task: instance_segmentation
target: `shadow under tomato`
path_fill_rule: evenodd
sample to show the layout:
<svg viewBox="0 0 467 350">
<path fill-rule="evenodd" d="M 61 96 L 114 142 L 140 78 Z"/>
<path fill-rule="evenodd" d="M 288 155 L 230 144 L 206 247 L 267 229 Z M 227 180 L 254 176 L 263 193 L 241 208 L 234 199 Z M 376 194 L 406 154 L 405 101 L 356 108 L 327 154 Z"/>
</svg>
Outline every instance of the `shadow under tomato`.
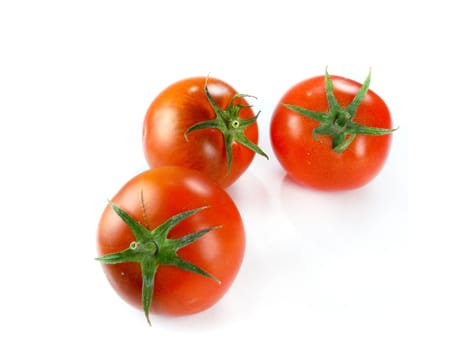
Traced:
<svg viewBox="0 0 467 350">
<path fill-rule="evenodd" d="M 339 249 L 349 245 L 359 244 L 378 232 L 385 221 L 391 220 L 386 210 L 388 198 L 383 196 L 388 193 L 378 190 L 377 186 L 367 185 L 358 189 L 345 191 L 321 191 L 308 188 L 297 183 L 288 176 L 284 176 L 281 185 L 280 194 L 282 210 L 290 225 L 302 241 L 310 245 L 320 246 L 330 249 Z"/>
</svg>

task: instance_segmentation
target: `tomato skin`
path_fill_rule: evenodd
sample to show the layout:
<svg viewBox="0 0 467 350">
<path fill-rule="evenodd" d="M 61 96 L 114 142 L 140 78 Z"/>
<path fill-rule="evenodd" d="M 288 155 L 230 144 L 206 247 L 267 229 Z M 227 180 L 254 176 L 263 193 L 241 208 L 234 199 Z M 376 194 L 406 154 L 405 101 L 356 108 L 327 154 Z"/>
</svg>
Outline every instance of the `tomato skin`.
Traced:
<svg viewBox="0 0 467 350">
<path fill-rule="evenodd" d="M 328 112 L 328 104 L 323 75 L 300 82 L 292 87 L 284 94 L 273 113 L 270 128 L 270 137 L 273 150 L 281 165 L 292 179 L 305 186 L 326 191 L 355 189 L 367 184 L 380 172 L 388 156 L 392 138 L 391 134 L 379 136 L 358 135 L 344 152 L 338 153 L 333 150 L 331 138 L 326 136 L 318 136 L 317 140 L 313 139 L 312 134 L 313 129 L 319 126 L 319 122 L 301 115 L 283 106 L 282 104 L 296 105 L 311 110 L 322 112 Z M 355 115 L 354 121 L 362 125 L 388 129 L 392 129 L 392 121 L 389 109 L 383 100 L 369 89 Z M 349 105 L 361 87 L 360 83 L 343 77 L 331 76 L 334 87 L 334 94 L 337 100 L 342 107 Z"/>
<path fill-rule="evenodd" d="M 143 148 L 146 159 L 150 167 L 169 165 L 182 166 L 197 170 L 207 174 L 224 187 L 228 187 L 240 177 L 249 166 L 255 155 L 253 151 L 236 142 L 232 143 L 232 164 L 229 172 L 223 135 L 218 129 L 206 129 L 193 131 L 187 135 L 188 141 L 184 134 L 190 127 L 199 122 L 216 118 L 216 114 L 206 96 L 204 89 L 206 82 L 206 77 L 194 77 L 179 81 L 169 86 L 158 95 L 151 103 L 146 114 L 143 125 Z M 226 108 L 237 91 L 224 81 L 209 77 L 207 87 L 214 100 L 222 110 Z M 256 122 L 245 129 L 245 136 L 254 143 L 258 144 L 258 127 Z M 255 116 L 253 109 L 249 107 L 241 110 L 239 115 L 240 119 L 248 119 Z M 236 103 L 244 105 L 250 105 L 244 98 L 237 98 Z"/>
<path fill-rule="evenodd" d="M 161 167 L 146 171 L 136 176 L 124 185 L 111 200 L 138 221 L 153 229 L 174 215 L 184 211 L 208 205 L 210 207 L 183 221 L 170 231 L 168 238 L 178 238 L 190 233 L 219 225 L 223 226 L 210 232 L 197 241 L 179 250 L 178 255 L 208 272 L 220 280 L 221 285 L 206 277 L 170 266 L 160 265 L 155 276 L 153 300 L 150 309 L 154 313 L 177 316 L 200 312 L 210 307 L 220 300 L 230 287 L 234 280 L 242 263 L 245 247 L 245 237 L 243 223 L 235 204 L 225 190 L 207 176 L 196 171 L 179 167 Z M 97 237 L 97 248 L 99 255 L 114 253 L 127 248 L 135 239 L 129 228 L 108 205 L 103 212 L 98 226 Z M 142 281 L 140 266 L 136 263 L 122 263 L 118 264 L 101 264 L 111 285 L 120 296 L 131 305 L 141 309 Z"/>
</svg>

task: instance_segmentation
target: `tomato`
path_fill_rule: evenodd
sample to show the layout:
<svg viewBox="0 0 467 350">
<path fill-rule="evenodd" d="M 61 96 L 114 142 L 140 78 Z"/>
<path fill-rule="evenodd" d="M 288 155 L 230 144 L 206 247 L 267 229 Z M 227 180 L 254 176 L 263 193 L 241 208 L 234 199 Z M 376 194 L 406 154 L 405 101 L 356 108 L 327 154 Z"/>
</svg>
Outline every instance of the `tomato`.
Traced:
<svg viewBox="0 0 467 350">
<path fill-rule="evenodd" d="M 358 188 L 366 184 L 380 172 L 388 156 L 391 142 L 392 122 L 390 112 L 385 102 L 378 95 L 368 88 L 370 81 L 370 73 L 363 84 L 341 76 L 329 76 L 326 70 L 326 75 L 311 78 L 300 82 L 291 88 L 284 94 L 273 113 L 270 126 L 270 137 L 273 150 L 280 164 L 291 178 L 302 185 L 321 190 L 345 190 Z"/>
<path fill-rule="evenodd" d="M 151 103 L 146 114 L 143 125 L 143 148 L 146 159 L 150 167 L 173 165 L 186 167 L 198 170 L 209 175 L 224 187 L 229 186 L 239 178 L 249 166 L 254 157 L 255 152 L 267 157 L 257 145 L 258 141 L 258 127 L 256 122 L 257 116 L 245 98 L 249 95 L 238 94 L 230 85 L 223 81 L 215 78 L 194 77 L 179 81 L 169 86 L 158 95 Z"/>
<path fill-rule="evenodd" d="M 99 222 L 97 233 L 97 248 L 104 272 L 113 288 L 127 303 L 139 308 L 143 308 L 149 323 L 149 312 L 170 315 L 185 315 L 200 312 L 210 307 L 220 300 L 232 284 L 239 270 L 244 255 L 245 245 L 244 227 L 238 210 L 231 198 L 221 186 L 205 175 L 194 170 L 178 167 L 162 167 L 148 170 L 134 177 L 122 187 L 105 208 Z"/>
</svg>

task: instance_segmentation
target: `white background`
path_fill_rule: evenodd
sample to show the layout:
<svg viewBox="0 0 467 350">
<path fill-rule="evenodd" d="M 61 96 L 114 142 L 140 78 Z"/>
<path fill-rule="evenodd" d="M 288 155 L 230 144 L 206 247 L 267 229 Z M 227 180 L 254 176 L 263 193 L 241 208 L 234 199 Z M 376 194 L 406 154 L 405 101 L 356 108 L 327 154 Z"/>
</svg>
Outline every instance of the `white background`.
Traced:
<svg viewBox="0 0 467 350">
<path fill-rule="evenodd" d="M 74 349 L 179 348 L 205 349 L 285 346 L 292 349 L 467 349 L 465 182 L 465 136 L 466 118 L 465 19 L 459 2 L 294 1 L 48 1 L 0 1 L 0 198 L 2 243 L 0 257 L 0 345 L 1 349 L 52 348 Z M 256 95 L 255 108 L 260 111 L 260 144 L 272 159 L 256 158 L 248 172 L 228 190 L 242 212 L 248 240 L 244 264 L 230 292 L 212 309 L 190 317 L 174 318 L 152 316 L 153 327 L 148 327 L 142 313 L 125 304 L 112 290 L 95 258 L 96 225 L 107 200 L 129 179 L 147 167 L 142 153 L 141 130 L 145 111 L 159 91 L 181 78 L 209 74 L 227 81 L 240 92 Z M 299 187 L 286 178 L 272 152 L 268 136 L 269 119 L 277 101 L 288 88 L 299 81 L 323 73 L 326 65 L 331 73 L 362 81 L 372 67 L 372 89 L 385 99 L 400 130 L 394 134 L 392 151 L 383 171 L 371 184 L 358 190 L 341 193 L 323 193 Z"/>
</svg>

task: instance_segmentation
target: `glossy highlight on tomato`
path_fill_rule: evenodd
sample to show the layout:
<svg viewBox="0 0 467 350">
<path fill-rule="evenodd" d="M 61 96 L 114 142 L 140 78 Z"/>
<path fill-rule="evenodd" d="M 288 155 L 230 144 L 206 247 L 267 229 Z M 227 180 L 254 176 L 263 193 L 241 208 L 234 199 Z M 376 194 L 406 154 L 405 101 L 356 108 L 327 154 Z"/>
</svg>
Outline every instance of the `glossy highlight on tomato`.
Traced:
<svg viewBox="0 0 467 350">
<path fill-rule="evenodd" d="M 255 152 L 267 157 L 258 146 L 258 127 L 256 121 L 257 116 L 246 99 L 249 95 L 240 94 L 231 86 L 222 80 L 211 77 L 193 77 L 176 82 L 165 89 L 153 100 L 148 109 L 143 124 L 143 148 L 146 159 L 150 167 L 169 165 L 181 166 L 201 171 L 211 177 L 223 187 L 227 187 L 233 183 L 242 175 L 252 162 Z"/>
<path fill-rule="evenodd" d="M 222 187 L 204 174 L 194 170 L 178 167 L 160 167 L 148 170 L 136 176 L 124 185 L 105 208 L 99 222 L 97 233 L 97 249 L 103 269 L 112 287 L 125 301 L 137 308 L 142 308 L 144 303 L 142 299 L 146 298 L 148 312 L 170 315 L 187 315 L 206 310 L 218 302 L 231 286 L 240 268 L 244 256 L 245 244 L 244 226 L 239 212 L 234 202 Z M 142 269 L 150 269 L 155 262 L 155 274 L 148 273 L 147 281 L 154 277 L 153 288 L 146 286 L 146 294 L 143 290 Z M 148 240 L 138 238 L 158 227 L 160 235 L 158 239 Z M 125 257 L 139 262 L 120 262 L 122 254 L 117 252 L 124 252 Z M 176 244 L 180 248 L 174 256 L 170 248 Z M 136 225 L 137 231 L 145 231 L 137 235 L 129 228 Z"/>
<path fill-rule="evenodd" d="M 389 109 L 381 97 L 368 88 L 370 75 L 363 85 L 345 77 L 328 75 L 326 70 L 326 75 L 314 77 L 300 82 L 290 88 L 283 96 L 274 111 L 270 126 L 270 136 L 273 150 L 281 165 L 291 178 L 302 185 L 316 189 L 329 191 L 354 189 L 363 186 L 372 180 L 382 169 L 388 156 L 391 143 L 392 121 Z"/>
</svg>

